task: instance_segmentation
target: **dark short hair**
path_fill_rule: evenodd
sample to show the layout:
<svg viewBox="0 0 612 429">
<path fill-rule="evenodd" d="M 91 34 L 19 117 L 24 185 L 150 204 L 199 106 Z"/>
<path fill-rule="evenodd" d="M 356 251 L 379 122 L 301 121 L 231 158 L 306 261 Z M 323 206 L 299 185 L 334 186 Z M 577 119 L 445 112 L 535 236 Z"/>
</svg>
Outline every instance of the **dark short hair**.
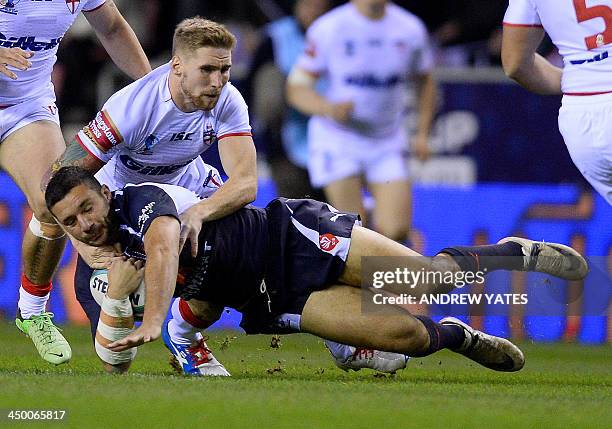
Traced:
<svg viewBox="0 0 612 429">
<path fill-rule="evenodd" d="M 86 185 L 90 188 L 96 191 L 101 191 L 101 185 L 97 180 L 92 173 L 80 167 L 72 166 L 67 167 L 63 167 L 55 173 L 49 182 L 45 194 L 45 200 L 47 208 L 51 211 L 51 207 L 63 199 L 74 188 L 82 184 Z"/>
</svg>

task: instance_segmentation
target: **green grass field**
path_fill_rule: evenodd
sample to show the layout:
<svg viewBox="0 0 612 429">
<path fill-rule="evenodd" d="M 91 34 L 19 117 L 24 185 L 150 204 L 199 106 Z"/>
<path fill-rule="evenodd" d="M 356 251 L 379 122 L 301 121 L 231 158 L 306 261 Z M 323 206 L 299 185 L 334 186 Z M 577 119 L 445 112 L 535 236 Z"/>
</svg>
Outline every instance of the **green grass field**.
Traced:
<svg viewBox="0 0 612 429">
<path fill-rule="evenodd" d="M 548 428 L 612 428 L 612 349 L 608 346 L 590 347 L 574 345 L 522 344 L 528 362 L 523 370 L 516 374 L 494 373 L 450 352 L 442 352 L 428 358 L 411 360 L 407 369 L 394 376 L 381 376 L 365 370 L 355 373 L 345 373 L 334 366 L 320 340 L 308 335 L 282 336 L 280 349 L 270 348 L 271 336 L 253 336 L 224 332 L 211 334 L 208 344 L 234 377 L 194 379 L 174 375 L 161 341 L 142 347 L 129 375 L 110 376 L 102 374 L 86 328 L 66 328 L 65 333 L 73 347 L 73 359 L 70 364 L 57 367 L 47 365 L 36 355 L 33 346 L 11 325 L 0 321 L 0 427 L 151 428 L 353 428 Z M 17 424 L 4 416 L 12 409 L 65 409 L 67 413 L 66 421 Z"/>
</svg>

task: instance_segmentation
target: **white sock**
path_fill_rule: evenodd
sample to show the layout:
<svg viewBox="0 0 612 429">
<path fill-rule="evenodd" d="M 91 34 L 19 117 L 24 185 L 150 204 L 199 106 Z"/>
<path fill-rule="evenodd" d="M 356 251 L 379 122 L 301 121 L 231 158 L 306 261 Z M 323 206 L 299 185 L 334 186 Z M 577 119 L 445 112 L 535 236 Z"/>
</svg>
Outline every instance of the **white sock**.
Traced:
<svg viewBox="0 0 612 429">
<path fill-rule="evenodd" d="M 37 296 L 33 295 L 28 292 L 21 286 L 19 290 L 19 296 L 18 307 L 20 311 L 22 319 L 27 319 L 34 315 L 38 315 L 42 314 L 45 310 L 46 304 L 49 298 L 49 293 L 43 296 Z"/>
<path fill-rule="evenodd" d="M 179 304 L 180 298 L 176 298 L 173 302 L 171 308 L 172 319 L 168 322 L 168 329 L 170 337 L 174 342 L 185 344 L 190 344 L 198 341 L 200 339 L 197 335 L 200 330 L 192 325 L 183 318 L 179 309 Z"/>
<path fill-rule="evenodd" d="M 326 345 L 333 357 L 340 360 L 344 360 L 353 355 L 356 349 L 355 347 L 339 343 L 329 340 L 325 340 Z"/>
</svg>

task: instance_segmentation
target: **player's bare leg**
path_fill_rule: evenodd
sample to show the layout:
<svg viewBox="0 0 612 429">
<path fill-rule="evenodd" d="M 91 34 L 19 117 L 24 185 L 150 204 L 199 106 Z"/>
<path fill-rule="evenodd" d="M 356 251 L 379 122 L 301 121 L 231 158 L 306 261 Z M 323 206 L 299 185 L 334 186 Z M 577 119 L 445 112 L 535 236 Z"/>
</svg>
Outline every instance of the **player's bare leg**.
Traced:
<svg viewBox="0 0 612 429">
<path fill-rule="evenodd" d="M 578 280 L 584 278 L 588 272 L 588 265 L 582 256 L 572 248 L 558 243 L 535 242 L 528 239 L 509 237 L 502 239 L 497 244 L 481 246 L 455 246 L 443 249 L 434 257 L 426 257 L 369 229 L 355 226 L 352 231 L 350 248 L 343 273 L 339 279 L 340 283 L 360 288 L 362 283 L 362 258 L 370 256 L 406 257 L 402 260 L 402 267 L 412 271 L 424 271 L 450 273 L 461 271 L 483 271 L 487 273 L 497 270 L 533 271 L 546 273 L 568 280 Z M 454 284 L 428 283 L 422 277 L 412 290 L 413 294 L 445 293 L 455 288 Z M 394 285 L 386 288 L 389 292 L 398 294 L 407 292 L 405 285 Z"/>
<path fill-rule="evenodd" d="M 362 300 L 371 299 L 372 293 L 368 290 L 360 290 L 352 287 L 339 285 L 311 294 L 303 310 L 301 318 L 301 330 L 336 342 L 358 346 L 373 350 L 382 350 L 417 357 L 427 356 L 445 348 L 455 351 L 489 368 L 500 371 L 518 371 L 524 366 L 523 352 L 507 340 L 485 334 L 451 318 L 439 324 L 424 316 L 413 316 L 399 306 L 386 306 L 383 312 L 363 312 L 362 307 Z"/>
<path fill-rule="evenodd" d="M 407 360 L 406 356 L 394 353 L 388 353 L 341 344 L 327 340 L 325 344 L 332 356 L 336 365 L 343 370 L 359 370 L 363 368 L 369 368 L 384 372 L 393 372 L 405 368 Z M 363 202 L 362 191 L 363 184 L 360 176 L 352 176 L 333 182 L 326 186 L 324 190 L 327 199 L 332 206 L 341 211 L 359 213 L 363 224 L 367 225 L 368 220 Z"/>
<path fill-rule="evenodd" d="M 47 210 L 40 185 L 44 174 L 46 174 L 52 164 L 64 151 L 65 143 L 59 127 L 51 121 L 36 121 L 14 132 L 0 143 L 0 166 L 7 171 L 26 196 L 34 217 L 25 232 L 22 248 L 23 271 L 20 292 L 17 326 L 32 339 L 39 353 L 46 361 L 56 364 L 67 362 L 71 357 L 71 348 L 51 320 L 53 314 L 44 312 L 51 287 L 52 277 L 59 263 L 65 244 L 65 234 Z"/>
<path fill-rule="evenodd" d="M 207 302 L 193 299 L 188 301 L 178 298 L 173 301 L 171 308 L 172 318 L 165 323 L 162 329 L 162 336 L 164 343 L 173 356 L 171 363 L 173 367 L 186 375 L 195 376 L 230 376 L 230 374 L 220 362 L 214 357 L 200 332 L 218 320 L 224 308 Z"/>
<path fill-rule="evenodd" d="M 409 232 L 412 220 L 412 198 L 411 183 L 406 180 L 398 180 L 387 183 L 374 183 L 368 185 L 375 201 L 373 213 L 373 219 L 374 229 L 383 235 L 391 239 L 402 243 L 406 243 L 409 237 Z"/>
<path fill-rule="evenodd" d="M 424 256 L 413 250 L 376 232 L 366 228 L 354 226 L 351 237 L 351 244 L 344 271 L 339 279 L 339 283 L 361 288 L 362 280 L 362 258 L 370 256 L 383 257 L 405 257 L 402 261 L 405 268 L 415 271 L 426 270 L 446 272 L 453 272 L 460 271 L 459 265 L 448 255 L 442 254 L 431 257 Z M 456 287 L 451 284 L 439 284 L 435 283 L 430 285 L 420 283 L 415 286 L 412 293 L 444 293 L 452 290 Z M 406 293 L 405 286 L 400 287 L 394 286 L 385 286 L 383 289 L 396 294 Z"/>
<path fill-rule="evenodd" d="M 357 213 L 361 216 L 362 224 L 367 225 L 366 211 L 363 205 L 362 194 L 362 179 L 358 176 L 352 176 L 330 183 L 324 187 L 324 193 L 329 203 L 335 208 L 344 212 Z"/>
<path fill-rule="evenodd" d="M 372 293 L 367 289 L 362 289 L 361 294 L 356 290 L 362 285 L 362 258 L 369 256 L 403 257 L 402 267 L 412 271 L 422 271 L 450 273 L 482 270 L 489 272 L 500 269 L 543 272 L 562 278 L 572 280 L 584 278 L 589 270 L 583 257 L 570 247 L 554 243 L 535 242 L 527 239 L 512 237 L 505 238 L 495 245 L 479 246 L 457 246 L 444 249 L 435 257 L 426 257 L 373 231 L 357 226 L 352 231 L 351 244 L 344 271 L 338 281 L 356 289 L 352 293 L 346 289 L 335 288 L 331 291 L 323 291 L 312 294 L 302 314 L 301 329 L 339 343 L 406 354 L 412 356 L 425 356 L 443 348 L 448 348 L 464 355 L 489 368 L 502 371 L 515 371 L 522 368 L 524 359 L 519 349 L 503 338 L 497 338 L 476 330 L 454 318 L 445 318 L 439 324 L 424 316 L 411 316 L 406 320 L 396 320 L 403 309 L 396 307 L 385 308 L 387 314 L 362 314 L 361 299 L 369 299 Z M 448 292 L 454 288 L 453 284 L 421 282 L 412 289 L 413 295 Z M 415 323 L 422 326 L 429 334 L 429 346 L 420 349 L 402 336 L 409 336 L 418 343 L 422 338 L 422 331 L 415 330 Z M 408 292 L 405 285 L 394 285 L 386 289 L 397 294 Z M 373 338 L 372 331 L 381 332 L 382 339 Z M 398 329 L 403 339 L 398 342 Z"/>
</svg>

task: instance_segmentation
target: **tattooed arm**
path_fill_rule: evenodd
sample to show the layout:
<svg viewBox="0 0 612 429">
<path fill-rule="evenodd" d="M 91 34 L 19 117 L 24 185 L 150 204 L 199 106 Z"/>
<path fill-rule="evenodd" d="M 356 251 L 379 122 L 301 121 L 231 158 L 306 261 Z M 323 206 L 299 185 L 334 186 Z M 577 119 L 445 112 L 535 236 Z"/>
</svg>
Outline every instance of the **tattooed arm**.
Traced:
<svg viewBox="0 0 612 429">
<path fill-rule="evenodd" d="M 68 145 L 63 153 L 51 166 L 43 176 L 41 183 L 41 190 L 44 193 L 51 178 L 57 171 L 63 167 L 72 166 L 78 166 L 92 172 L 96 172 L 105 165 L 103 162 L 83 148 L 78 142 L 75 137 Z M 109 246 L 97 247 L 92 247 L 78 241 L 68 234 L 73 246 L 89 266 L 95 269 L 109 268 L 111 262 L 113 258 L 120 255 L 122 253 Z"/>
<path fill-rule="evenodd" d="M 103 162 L 83 148 L 78 142 L 75 137 L 68 145 L 63 153 L 52 165 L 43 176 L 41 184 L 41 190 L 44 193 L 51 178 L 60 168 L 68 166 L 78 166 L 94 173 L 104 166 Z"/>
</svg>

